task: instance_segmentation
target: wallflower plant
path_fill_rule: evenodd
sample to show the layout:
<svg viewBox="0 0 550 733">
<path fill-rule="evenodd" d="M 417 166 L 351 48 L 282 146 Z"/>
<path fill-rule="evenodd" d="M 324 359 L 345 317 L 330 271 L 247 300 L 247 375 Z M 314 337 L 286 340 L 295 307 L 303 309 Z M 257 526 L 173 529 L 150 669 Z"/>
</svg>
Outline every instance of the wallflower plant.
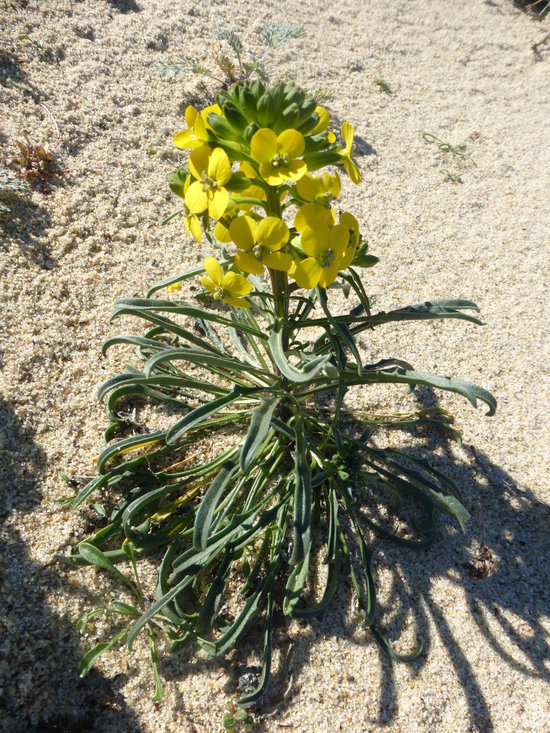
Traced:
<svg viewBox="0 0 550 733">
<path fill-rule="evenodd" d="M 157 667 L 159 634 L 167 638 L 172 652 L 200 647 L 212 656 L 224 655 L 253 623 L 263 626 L 263 669 L 255 690 L 241 697 L 241 705 L 252 705 L 265 693 L 270 675 L 274 614 L 310 620 L 329 607 L 343 575 L 350 579 L 364 625 L 394 659 L 413 659 L 422 647 L 398 655 L 385 636 L 376 612 L 376 588 L 371 565 L 373 540 L 380 536 L 408 548 L 424 548 L 434 539 L 436 513 L 451 515 L 463 528 L 468 517 L 455 484 L 427 462 L 391 448 L 378 449 L 370 439 L 370 425 L 430 425 L 458 436 L 436 408 L 398 416 L 356 415 L 345 399 L 357 389 L 370 390 L 381 384 L 423 385 L 460 394 L 475 406 L 480 399 L 493 415 L 497 403 L 488 391 L 460 379 L 431 375 L 393 357 L 366 362 L 358 338 L 384 323 L 434 319 L 460 319 L 479 324 L 474 303 L 462 300 L 429 302 L 373 314 L 364 283 L 377 258 L 370 254 L 356 216 L 337 207 L 342 171 L 357 185 L 361 177 L 353 156 L 353 126 L 344 122 L 340 143 L 327 114 L 310 95 L 292 85 L 243 81 L 218 94 L 217 104 L 205 113 L 189 109 L 186 129 L 174 135 L 175 145 L 189 151 L 188 166 L 169 176 L 170 188 L 185 201 L 180 212 L 195 240 L 205 239 L 219 255 L 206 257 L 203 265 L 155 284 L 145 299 L 119 299 L 112 317 L 140 319 L 148 325 L 144 336 L 122 335 L 108 340 L 104 352 L 119 343 L 137 348 L 142 363 L 108 380 L 99 391 L 111 418 L 96 475 L 71 498 L 75 507 L 100 496 L 104 525 L 77 545 L 69 560 L 76 565 L 93 564 L 116 575 L 136 597 L 90 613 L 82 624 L 99 612 L 115 614 L 129 621 L 111 640 L 98 645 L 82 659 L 81 672 L 86 673 L 103 651 L 124 640 L 130 649 L 142 631 L 149 635 L 158 699 L 163 696 Z M 137 568 L 144 557 L 158 569 L 153 600 L 143 591 Z M 128 404 L 146 407 L 147 421 L 158 422 L 140 433 L 122 412 Z M 333 314 L 328 299 L 338 285 L 352 303 L 347 312 Z M 181 296 L 190 280 L 204 287 L 194 298 Z M 134 578 L 118 568 L 124 562 Z"/>
</svg>

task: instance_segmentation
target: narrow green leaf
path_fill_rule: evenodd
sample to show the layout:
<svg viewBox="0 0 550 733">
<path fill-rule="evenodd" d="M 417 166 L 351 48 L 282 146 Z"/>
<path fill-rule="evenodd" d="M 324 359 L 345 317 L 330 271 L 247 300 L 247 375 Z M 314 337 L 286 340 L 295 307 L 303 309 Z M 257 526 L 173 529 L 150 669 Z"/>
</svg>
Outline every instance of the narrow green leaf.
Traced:
<svg viewBox="0 0 550 733">
<path fill-rule="evenodd" d="M 293 539 L 293 551 L 289 561 L 291 565 L 296 565 L 303 561 L 309 553 L 311 541 L 311 502 L 312 498 L 311 479 L 311 472 L 307 455 L 307 445 L 303 430 L 301 414 L 296 412 L 295 419 L 296 445 L 293 455 L 295 463 L 294 480 L 295 491 L 294 496 Z"/>
<path fill-rule="evenodd" d="M 83 655 L 78 664 L 78 670 L 81 677 L 85 676 L 88 674 L 95 664 L 100 655 L 107 651 L 114 645 L 114 641 L 109 642 L 103 642 L 98 644 Z"/>
<path fill-rule="evenodd" d="M 269 590 L 266 614 L 264 637 L 263 660 L 262 672 L 256 689 L 250 693 L 239 698 L 238 703 L 240 706 L 247 707 L 253 704 L 264 694 L 270 679 L 272 652 L 272 631 L 273 609 L 273 593 Z M 239 717 L 246 719 L 243 715 Z"/>
<path fill-rule="evenodd" d="M 90 564 L 105 570 L 116 576 L 124 582 L 132 591 L 135 595 L 136 589 L 133 583 L 122 573 L 117 568 L 101 550 L 85 540 L 78 545 L 78 550 L 81 556 Z"/>
<path fill-rule="evenodd" d="M 275 409 L 280 402 L 279 398 L 263 399 L 259 407 L 254 410 L 251 417 L 250 426 L 242 446 L 240 454 L 240 463 L 241 471 L 245 471 L 254 459 L 258 450 L 266 437 L 271 427 L 271 420 Z"/>
<path fill-rule="evenodd" d="M 190 411 L 186 416 L 175 423 L 166 434 L 166 442 L 168 445 L 176 443 L 184 434 L 211 416 L 218 412 L 224 407 L 234 402 L 239 399 L 245 394 L 251 394 L 258 390 L 253 389 L 245 390 L 242 388 L 237 388 L 229 394 L 205 404 Z"/>
<path fill-rule="evenodd" d="M 311 382 L 321 371 L 329 361 L 330 356 L 319 356 L 309 361 L 300 369 L 293 366 L 288 360 L 284 352 L 282 344 L 282 329 L 273 331 L 269 339 L 269 345 L 274 360 L 282 375 L 292 382 L 301 383 Z"/>
<path fill-rule="evenodd" d="M 118 601 L 114 601 L 111 605 L 111 609 L 117 613 L 123 615 L 135 616 L 139 616 L 140 613 L 138 609 L 131 605 Z"/>
<path fill-rule="evenodd" d="M 477 408 L 477 399 L 483 400 L 490 408 L 486 415 L 490 416 L 495 413 L 497 404 L 493 395 L 486 390 L 476 385 L 463 380 L 435 375 L 423 372 L 410 370 L 400 367 L 395 367 L 377 371 L 365 372 L 362 378 L 358 378 L 351 370 L 346 381 L 347 385 L 373 383 L 404 383 L 414 386 L 420 384 L 460 394 L 468 399 L 473 406 Z"/>
<path fill-rule="evenodd" d="M 226 462 L 222 467 L 201 500 L 195 521 L 193 537 L 193 544 L 196 550 L 206 550 L 210 529 L 215 511 L 222 497 L 228 486 L 232 482 L 238 467 L 232 462 Z"/>
<path fill-rule="evenodd" d="M 305 558 L 295 566 L 289 576 L 285 589 L 283 603 L 283 614 L 288 616 L 292 614 L 300 598 L 308 575 L 309 567 L 310 552 L 308 551 Z"/>
</svg>

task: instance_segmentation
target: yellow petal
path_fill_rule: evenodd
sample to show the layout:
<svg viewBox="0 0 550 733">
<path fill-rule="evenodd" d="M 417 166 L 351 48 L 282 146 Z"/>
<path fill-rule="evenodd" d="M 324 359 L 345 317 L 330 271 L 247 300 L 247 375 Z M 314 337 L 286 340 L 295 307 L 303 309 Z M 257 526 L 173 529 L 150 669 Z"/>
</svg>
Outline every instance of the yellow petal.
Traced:
<svg viewBox="0 0 550 733">
<path fill-rule="evenodd" d="M 246 161 L 241 161 L 240 168 L 241 172 L 245 174 L 248 178 L 252 179 L 257 177 L 257 172 L 251 164 Z"/>
<path fill-rule="evenodd" d="M 214 237 L 219 241 L 223 243 L 228 243 L 231 241 L 231 237 L 229 229 L 225 225 L 220 222 L 217 222 L 213 230 Z"/>
<path fill-rule="evenodd" d="M 199 114 L 194 121 L 193 130 L 196 136 L 199 141 L 204 141 L 208 140 L 208 135 L 207 128 L 203 119 Z"/>
<path fill-rule="evenodd" d="M 202 229 L 199 220 L 197 216 L 193 215 L 194 216 L 186 217 L 186 222 L 189 218 L 189 228 L 193 236 L 198 243 L 201 243 L 202 237 Z"/>
<path fill-rule="evenodd" d="M 285 177 L 281 174 L 282 168 L 281 166 L 274 167 L 271 162 L 262 162 L 260 165 L 260 176 L 271 186 L 275 186 L 282 185 L 285 181 Z"/>
<path fill-rule="evenodd" d="M 251 155 L 258 163 L 266 163 L 272 160 L 272 158 L 278 153 L 277 136 L 273 131 L 267 128 L 262 128 L 255 133 L 250 141 Z"/>
<path fill-rule="evenodd" d="M 198 181 L 196 181 L 190 185 L 185 194 L 185 203 L 188 209 L 194 214 L 202 213 L 208 207 L 208 199 L 205 191 L 203 191 L 202 184 Z"/>
<path fill-rule="evenodd" d="M 227 153 L 220 147 L 214 149 L 209 157 L 207 171 L 209 177 L 217 181 L 219 186 L 224 186 L 231 179 L 231 165 Z"/>
<path fill-rule="evenodd" d="M 328 127 L 330 120 L 329 114 L 327 110 L 323 107 L 318 105 L 315 110 L 315 111 L 319 117 L 319 121 L 315 127 L 310 134 L 315 134 L 323 131 Z"/>
<path fill-rule="evenodd" d="M 332 175 L 324 173 L 322 178 L 323 182 L 324 192 L 330 193 L 334 198 L 338 198 L 340 194 L 341 188 L 341 182 L 340 177 L 336 174 Z"/>
<path fill-rule="evenodd" d="M 264 218 L 258 223 L 255 236 L 256 242 L 263 245 L 272 250 L 278 250 L 288 241 L 289 235 L 289 231 L 287 226 L 280 218 L 269 216 Z"/>
<path fill-rule="evenodd" d="M 219 188 L 207 192 L 208 204 L 208 211 L 211 218 L 216 220 L 221 218 L 225 212 L 230 198 L 228 191 L 224 188 Z"/>
<path fill-rule="evenodd" d="M 317 286 L 322 272 L 322 268 L 315 258 L 309 258 L 297 263 L 293 271 L 293 277 L 300 288 L 311 289 Z"/>
<path fill-rule="evenodd" d="M 285 179 L 295 180 L 296 181 L 300 179 L 307 171 L 307 167 L 306 163 L 302 160 L 291 160 L 288 165 L 280 166 L 281 174 L 284 175 Z"/>
<path fill-rule="evenodd" d="M 217 287 L 217 286 L 210 278 L 203 276 L 201 278 L 201 283 L 203 287 L 209 291 L 209 292 L 214 293 Z"/>
<path fill-rule="evenodd" d="M 349 244 L 357 245 L 359 238 L 359 225 L 357 220 L 351 213 L 347 212 L 342 212 L 339 217 L 339 224 L 345 226 L 349 233 L 349 237 L 350 239 Z"/>
<path fill-rule="evenodd" d="M 337 276 L 340 268 L 340 262 L 337 258 L 328 268 L 323 268 L 319 278 L 319 285 L 324 288 L 328 287 L 329 285 L 333 283 Z"/>
<path fill-rule="evenodd" d="M 215 285 L 220 286 L 222 285 L 223 275 L 223 271 L 221 266 L 219 262 L 213 257 L 207 257 L 204 261 L 204 265 L 206 273 Z"/>
<path fill-rule="evenodd" d="M 257 275 L 261 275 L 263 273 L 265 268 L 263 262 L 259 260 L 249 251 L 238 251 L 235 255 L 235 261 L 239 268 L 245 272 Z"/>
<path fill-rule="evenodd" d="M 361 180 L 361 175 L 359 170 L 355 163 L 349 158 L 342 161 L 348 175 L 351 181 L 355 184 L 359 184 Z"/>
<path fill-rule="evenodd" d="M 332 249 L 337 258 L 341 258 L 346 250 L 349 240 L 349 232 L 346 227 L 339 223 L 330 230 L 330 249 Z"/>
<path fill-rule="evenodd" d="M 342 136 L 346 144 L 346 148 L 345 151 L 347 155 L 351 154 L 353 142 L 354 133 L 354 129 L 352 124 L 348 122 L 343 122 L 341 129 Z"/>
<path fill-rule="evenodd" d="M 279 271 L 288 272 L 291 268 L 293 264 L 293 259 L 289 254 L 277 251 L 277 252 L 266 253 L 263 258 L 263 263 L 269 268 Z"/>
<path fill-rule="evenodd" d="M 227 296 L 229 297 L 224 296 L 223 301 L 228 304 L 234 307 L 243 308 L 250 308 L 250 303 L 242 298 Z"/>
<path fill-rule="evenodd" d="M 191 105 L 187 105 L 185 112 L 185 119 L 187 124 L 189 128 L 193 127 L 197 116 L 199 114 L 195 107 Z"/>
<path fill-rule="evenodd" d="M 296 183 L 296 189 L 301 198 L 302 198 L 309 202 L 314 202 L 319 194 L 321 193 L 319 185 L 320 179 L 312 176 L 306 172 Z"/>
<path fill-rule="evenodd" d="M 318 224 L 314 227 L 308 227 L 302 232 L 301 242 L 303 250 L 309 257 L 316 257 L 326 250 L 332 247 L 331 231 L 326 225 Z"/>
<path fill-rule="evenodd" d="M 186 149 L 195 148 L 201 146 L 203 143 L 197 139 L 193 130 L 181 130 L 174 135 L 173 142 L 175 146 L 181 149 Z"/>
<path fill-rule="evenodd" d="M 307 203 L 299 208 L 295 216 L 294 225 L 299 232 L 303 232 L 308 227 L 312 227 L 318 225 L 324 225 L 328 227 L 333 223 L 334 217 L 332 210 L 314 203 Z"/>
<path fill-rule="evenodd" d="M 248 250 L 252 248 L 256 241 L 255 237 L 256 227 L 256 222 L 250 217 L 245 215 L 237 218 L 232 221 L 230 225 L 230 230 L 231 238 L 238 247 L 243 250 Z"/>
<path fill-rule="evenodd" d="M 190 171 L 195 178 L 200 180 L 205 172 L 208 170 L 208 165 L 210 154 L 212 153 L 212 149 L 207 145 L 203 145 L 195 150 L 191 153 L 188 163 Z"/>
<path fill-rule="evenodd" d="M 222 288 L 226 291 L 230 291 L 233 295 L 242 296 L 249 294 L 253 289 L 253 284 L 240 274 L 230 271 L 223 277 L 222 284 Z"/>
<path fill-rule="evenodd" d="M 279 151 L 284 154 L 288 155 L 290 159 L 294 159 L 302 155 L 305 149 L 305 141 L 303 135 L 295 129 L 288 129 L 279 134 L 277 141 Z"/>
</svg>

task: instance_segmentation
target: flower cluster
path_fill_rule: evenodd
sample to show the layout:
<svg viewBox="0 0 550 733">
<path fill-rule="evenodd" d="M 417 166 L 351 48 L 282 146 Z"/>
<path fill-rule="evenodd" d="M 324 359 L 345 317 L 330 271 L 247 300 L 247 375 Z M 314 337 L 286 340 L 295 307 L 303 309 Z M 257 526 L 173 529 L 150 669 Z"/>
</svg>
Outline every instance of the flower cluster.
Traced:
<svg viewBox="0 0 550 733">
<path fill-rule="evenodd" d="M 313 97 L 294 86 L 280 83 L 269 89 L 259 82 L 244 81 L 219 94 L 216 103 L 200 112 L 190 105 L 185 112 L 187 128 L 175 134 L 174 143 L 178 148 L 190 150 L 188 167 L 168 176 L 170 188 L 184 199 L 185 230 L 200 243 L 203 233 L 225 244 L 232 242 L 237 248 L 229 271 L 224 275 L 221 265 L 213 258 L 207 258 L 202 284 L 217 299 L 236 307 L 250 307 L 244 296 L 253 291 L 246 275 L 261 275 L 267 270 L 275 284 L 274 273 L 282 273 L 286 289 L 289 277 L 300 288 L 328 287 L 353 262 L 360 264 L 367 244 L 360 239 L 358 221 L 348 212 L 335 213 L 333 202 L 339 197 L 341 184 L 338 173 L 313 173 L 328 166 L 342 167 L 354 183 L 360 182 L 360 174 L 353 160 L 353 126 L 345 121 L 341 130 L 344 146 L 337 144 L 336 136 L 329 128 L 330 121 L 328 111 L 317 104 Z"/>
</svg>

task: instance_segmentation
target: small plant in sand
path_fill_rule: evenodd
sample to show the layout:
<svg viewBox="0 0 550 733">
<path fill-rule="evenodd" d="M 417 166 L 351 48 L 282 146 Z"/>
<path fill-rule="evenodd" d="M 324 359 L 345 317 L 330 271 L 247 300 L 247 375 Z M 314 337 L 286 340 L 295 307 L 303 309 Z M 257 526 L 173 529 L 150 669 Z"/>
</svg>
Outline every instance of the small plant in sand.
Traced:
<svg viewBox="0 0 550 733">
<path fill-rule="evenodd" d="M 379 535 L 407 548 L 425 548 L 433 540 L 438 512 L 452 516 L 463 527 L 468 517 L 455 484 L 427 462 L 392 448 L 378 449 L 370 439 L 372 425 L 430 425 L 457 435 L 437 408 L 387 416 L 354 411 L 358 393 L 382 384 L 423 385 L 464 395 L 474 406 L 481 399 L 493 413 L 497 403 L 488 391 L 462 380 L 428 374 L 395 357 L 366 362 L 357 339 L 388 322 L 451 318 L 478 323 L 475 303 L 461 300 L 428 302 L 373 314 L 365 288 L 366 273 L 378 260 L 370 254 L 355 214 L 338 206 L 342 170 L 357 185 L 361 178 L 353 157 L 353 126 L 344 121 L 339 136 L 330 127 L 329 115 L 311 96 L 292 85 L 243 81 L 218 94 L 217 103 L 201 111 L 187 107 L 186 128 L 175 135 L 174 145 L 189 152 L 187 168 L 170 175 L 170 188 L 184 200 L 179 213 L 190 236 L 220 250 L 218 256 L 208 256 L 200 266 L 154 285 L 147 298 L 118 300 L 112 318 L 128 316 L 148 324 L 143 336 L 121 335 L 106 342 L 104 352 L 118 343 L 136 347 L 143 362 L 106 381 L 100 391 L 111 419 L 96 475 L 71 499 L 74 507 L 99 499 L 105 525 L 77 545 L 69 560 L 76 565 L 90 564 L 111 572 L 136 596 L 91 612 L 82 625 L 99 613 L 128 620 L 110 639 L 85 654 L 80 671 L 86 673 L 101 653 L 124 640 L 130 649 L 142 631 L 148 633 L 157 685 L 156 701 L 162 696 L 157 666 L 159 634 L 167 638 L 172 652 L 200 648 L 213 656 L 224 655 L 254 623 L 263 628 L 263 670 L 254 689 L 239 700 L 241 706 L 251 705 L 264 694 L 270 677 L 274 616 L 312 619 L 329 606 L 344 575 L 350 579 L 363 623 L 392 658 L 410 660 L 420 653 L 421 644 L 403 656 L 393 650 L 378 622 L 374 576 L 371 569 L 372 543 Z M 137 569 L 144 558 L 148 569 L 158 567 L 154 599 L 142 586 Z M 333 313 L 330 296 L 339 287 L 352 302 L 346 312 Z M 188 281 L 201 283 L 203 290 L 193 297 Z M 128 419 L 128 403 L 145 411 Z M 172 292 L 172 298 L 151 297 L 161 290 Z M 143 420 L 158 422 L 143 434 Z M 125 563 L 133 577 L 118 568 Z"/>
<path fill-rule="evenodd" d="M 51 179 L 67 173 L 67 171 L 60 168 L 54 155 L 48 151 L 41 145 L 34 145 L 26 134 L 24 140 L 16 140 L 17 152 L 4 161 L 7 168 L 14 172 L 16 175 L 31 183 L 37 183 L 42 184 Z"/>
<path fill-rule="evenodd" d="M 284 45 L 293 39 L 302 37 L 306 33 L 303 28 L 285 23 L 268 23 L 262 29 L 260 36 L 265 48 L 264 52 L 258 56 L 251 51 L 246 51 L 243 42 L 236 32 L 226 29 L 216 31 L 216 37 L 219 43 L 212 57 L 214 69 L 205 66 L 195 60 L 185 59 L 178 63 L 163 63 L 154 67 L 159 71 L 168 75 L 192 72 L 213 79 L 225 89 L 232 84 L 255 77 L 265 82 L 268 78 L 268 69 L 274 49 Z M 230 50 L 229 56 L 226 48 Z"/>
</svg>

